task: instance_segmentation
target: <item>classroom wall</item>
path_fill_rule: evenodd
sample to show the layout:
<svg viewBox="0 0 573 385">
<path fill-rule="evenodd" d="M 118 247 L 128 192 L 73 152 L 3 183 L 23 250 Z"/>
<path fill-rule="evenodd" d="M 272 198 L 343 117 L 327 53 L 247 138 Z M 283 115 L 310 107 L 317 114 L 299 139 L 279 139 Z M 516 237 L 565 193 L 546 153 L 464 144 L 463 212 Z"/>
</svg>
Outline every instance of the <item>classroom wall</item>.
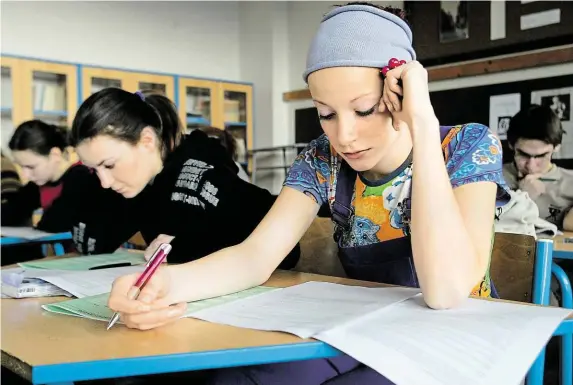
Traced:
<svg viewBox="0 0 573 385">
<path fill-rule="evenodd" d="M 305 66 L 307 49 L 323 15 L 341 1 L 235 2 L 22 2 L 3 1 L 0 44 L 2 52 L 18 55 L 147 71 L 166 72 L 192 76 L 251 82 L 255 85 L 254 102 L 255 148 L 294 144 L 294 110 L 311 106 L 311 101 L 283 102 L 282 93 L 306 87 L 301 75 Z M 516 80 L 526 77 L 556 76 L 565 72 L 572 73 L 572 63 L 559 66 L 435 82 L 430 85 L 432 90 L 469 87 L 476 84 Z M 280 188 L 285 174 L 281 171 L 263 173 L 258 183 L 276 193 Z M 277 165 L 283 162 L 280 156 L 264 156 L 261 165 Z M 403 1 L 379 1 L 374 3 L 403 7 Z M 42 33 L 33 32 L 31 26 L 37 27 Z"/>
<path fill-rule="evenodd" d="M 171 73 L 240 81 L 238 2 L 102 2 L 70 1 L 56 2 L 34 1 L 3 1 L 1 19 L 1 49 L 3 53 L 112 67 Z"/>
</svg>

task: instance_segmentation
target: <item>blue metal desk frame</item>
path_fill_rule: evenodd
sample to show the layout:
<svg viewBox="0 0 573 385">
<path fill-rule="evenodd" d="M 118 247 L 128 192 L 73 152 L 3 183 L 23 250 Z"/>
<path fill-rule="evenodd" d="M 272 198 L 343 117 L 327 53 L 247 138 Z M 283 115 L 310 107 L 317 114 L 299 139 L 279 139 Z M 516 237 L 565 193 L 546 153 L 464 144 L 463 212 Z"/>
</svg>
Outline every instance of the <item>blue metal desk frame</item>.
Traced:
<svg viewBox="0 0 573 385">
<path fill-rule="evenodd" d="M 72 385 L 74 381 L 154 374 L 200 370 L 293 361 L 333 357 L 341 354 L 340 351 L 320 341 L 312 341 L 301 343 L 249 348 L 200 352 L 124 359 L 114 359 L 88 362 L 66 363 L 36 367 L 32 369 L 33 384 Z M 555 332 L 553 336 L 560 336 L 573 333 L 573 318 L 563 322 Z"/>
<path fill-rule="evenodd" d="M 550 302 L 551 288 L 551 278 L 552 274 L 555 276 L 560 286 L 562 297 L 561 307 L 573 309 L 573 291 L 568 277 L 562 268 L 555 263 L 552 259 L 573 259 L 573 253 L 562 251 L 554 251 L 554 241 L 550 239 L 538 239 L 536 243 L 536 248 L 534 269 L 532 302 L 536 304 L 547 306 Z M 561 350 L 561 385 L 566 385 L 573 384 L 573 330 L 560 335 L 562 339 Z M 532 366 L 527 377 L 527 385 L 543 385 L 545 357 L 545 349 L 543 349 Z"/>
<path fill-rule="evenodd" d="M 32 244 L 41 243 L 43 247 L 44 256 L 46 253 L 45 246 L 48 244 L 53 243 L 56 256 L 60 256 L 66 254 L 63 245 L 59 241 L 71 240 L 72 236 L 71 232 L 66 232 L 64 233 L 59 233 L 51 235 L 46 237 L 35 239 L 29 239 L 13 237 L 0 237 L 0 246 L 6 246 L 28 244 Z"/>
</svg>

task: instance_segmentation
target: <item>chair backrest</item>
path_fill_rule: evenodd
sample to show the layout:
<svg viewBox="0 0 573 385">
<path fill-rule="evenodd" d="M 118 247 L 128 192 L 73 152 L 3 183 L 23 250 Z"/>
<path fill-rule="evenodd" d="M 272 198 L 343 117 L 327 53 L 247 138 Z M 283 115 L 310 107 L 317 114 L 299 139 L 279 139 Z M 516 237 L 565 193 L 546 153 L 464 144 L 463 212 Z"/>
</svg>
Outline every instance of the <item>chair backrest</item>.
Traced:
<svg viewBox="0 0 573 385">
<path fill-rule="evenodd" d="M 493 282 L 499 294 L 502 299 L 531 303 L 532 299 L 533 277 L 536 242 L 533 236 L 517 234 L 501 233 L 496 233 L 495 236 L 490 271 Z"/>
<path fill-rule="evenodd" d="M 535 255 L 535 238 L 527 235 L 503 233 L 495 233 L 490 272 L 495 286 L 502 299 L 524 302 L 531 302 L 533 282 L 533 274 Z M 313 222 L 301 240 L 301 258 L 295 269 L 296 271 L 344 277 L 345 273 L 338 258 L 338 249 L 333 237 L 333 225 L 331 219 L 317 217 Z"/>
<path fill-rule="evenodd" d="M 334 227 L 330 218 L 324 218 L 316 217 L 313 222 L 305 234 L 300 241 L 301 251 L 301 257 L 297 265 L 294 270 L 302 272 L 313 273 L 341 277 L 346 276 L 338 257 L 338 248 L 333 238 Z"/>
</svg>

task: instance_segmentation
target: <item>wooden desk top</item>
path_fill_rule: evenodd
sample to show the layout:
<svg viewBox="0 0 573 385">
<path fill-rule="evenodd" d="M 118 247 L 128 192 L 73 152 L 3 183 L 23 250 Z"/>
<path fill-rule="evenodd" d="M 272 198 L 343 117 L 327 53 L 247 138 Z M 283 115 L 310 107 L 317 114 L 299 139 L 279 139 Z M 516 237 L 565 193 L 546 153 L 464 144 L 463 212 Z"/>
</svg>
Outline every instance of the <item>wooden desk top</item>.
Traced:
<svg viewBox="0 0 573 385">
<path fill-rule="evenodd" d="M 162 356 L 172 358 L 178 354 L 216 351 L 291 344 L 296 345 L 305 345 L 314 350 L 325 350 L 321 343 L 313 340 L 304 340 L 286 333 L 258 331 L 210 323 L 199 320 L 187 318 L 166 326 L 148 331 L 131 330 L 122 326 L 106 331 L 106 323 L 80 318 L 59 315 L 47 312 L 40 308 L 42 304 L 57 302 L 68 299 L 62 297 L 52 298 L 14 299 L 1 299 L 1 334 L 2 364 L 27 379 L 32 380 L 37 383 L 47 383 L 41 378 L 37 378 L 37 368 L 53 365 L 139 357 Z M 310 281 L 322 281 L 369 286 L 384 286 L 379 284 L 356 281 L 341 278 L 302 273 L 277 271 L 265 285 L 279 287 L 286 287 Z M 328 348 L 330 355 L 325 351 L 323 357 L 337 355 L 336 349 Z M 89 379 L 81 376 L 75 380 Z"/>
<path fill-rule="evenodd" d="M 573 232 L 564 232 L 564 234 L 563 235 L 559 235 L 552 238 L 554 241 L 554 250 L 557 251 L 573 252 L 573 243 L 567 242 L 569 243 L 567 243 L 563 241 L 567 238 L 573 239 Z"/>
</svg>

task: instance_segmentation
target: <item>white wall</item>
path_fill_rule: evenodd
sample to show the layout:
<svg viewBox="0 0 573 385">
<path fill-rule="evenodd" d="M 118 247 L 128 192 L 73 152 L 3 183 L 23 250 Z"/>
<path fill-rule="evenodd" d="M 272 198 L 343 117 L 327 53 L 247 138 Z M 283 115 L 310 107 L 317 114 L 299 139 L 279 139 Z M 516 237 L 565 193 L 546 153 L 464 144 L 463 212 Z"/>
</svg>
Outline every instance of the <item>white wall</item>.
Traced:
<svg viewBox="0 0 573 385">
<path fill-rule="evenodd" d="M 158 2 L 48 1 L 2 1 L 0 49 L 4 53 L 103 66 L 171 73 L 240 81 L 238 2 Z"/>
<path fill-rule="evenodd" d="M 282 91 L 288 88 L 288 60 L 287 56 L 288 40 L 288 26 L 286 20 L 287 2 L 243 2 L 240 7 L 239 13 L 240 27 L 240 75 L 242 80 L 254 83 L 254 113 L 255 129 L 254 148 L 270 147 L 281 141 L 281 137 L 286 133 L 287 107 L 282 100 Z M 275 186 L 275 173 L 271 171 L 262 171 L 257 173 L 256 184 L 275 192 L 279 191 Z M 277 165 L 276 158 L 273 153 L 257 154 L 257 166 L 263 166 Z"/>
</svg>

